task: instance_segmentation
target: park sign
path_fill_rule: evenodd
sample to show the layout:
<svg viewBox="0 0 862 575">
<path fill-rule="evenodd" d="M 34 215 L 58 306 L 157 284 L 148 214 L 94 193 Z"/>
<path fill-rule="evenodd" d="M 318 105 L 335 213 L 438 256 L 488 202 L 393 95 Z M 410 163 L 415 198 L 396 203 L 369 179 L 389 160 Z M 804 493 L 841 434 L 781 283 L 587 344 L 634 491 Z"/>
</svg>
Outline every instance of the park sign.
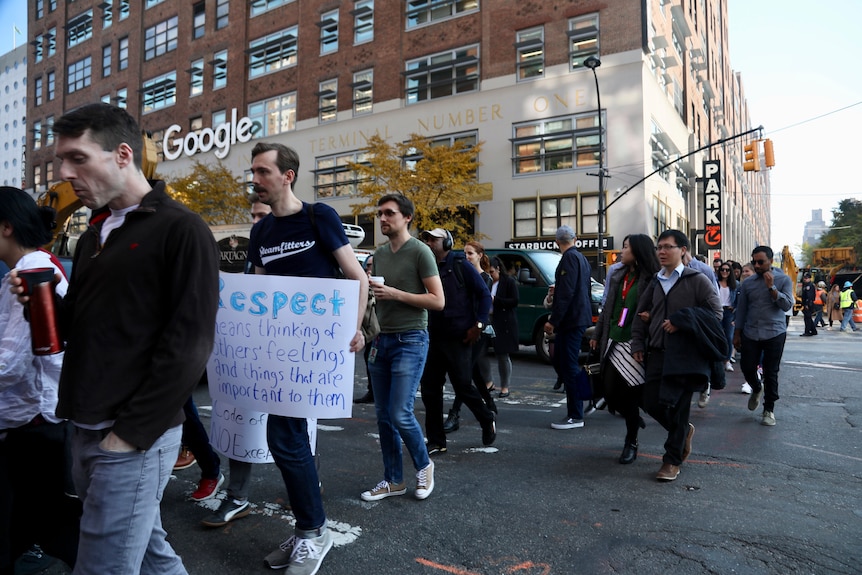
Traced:
<svg viewBox="0 0 862 575">
<path fill-rule="evenodd" d="M 721 173 L 719 160 L 712 160 L 703 162 L 704 200 L 704 242 L 709 249 L 716 250 L 721 248 L 722 238 L 722 214 Z"/>
<path fill-rule="evenodd" d="M 182 127 L 178 124 L 171 125 L 165 132 L 163 140 L 163 152 L 166 160 L 176 160 L 183 154 L 190 157 L 200 152 L 206 153 L 215 147 L 215 158 L 224 159 L 229 154 L 231 146 L 239 142 L 243 143 L 247 142 L 252 138 L 254 131 L 254 121 L 248 117 L 237 118 L 237 108 L 231 110 L 231 118 L 229 122 L 225 122 L 211 128 L 204 128 L 195 132 L 190 132 L 183 137 L 173 137 L 181 133 Z"/>
</svg>

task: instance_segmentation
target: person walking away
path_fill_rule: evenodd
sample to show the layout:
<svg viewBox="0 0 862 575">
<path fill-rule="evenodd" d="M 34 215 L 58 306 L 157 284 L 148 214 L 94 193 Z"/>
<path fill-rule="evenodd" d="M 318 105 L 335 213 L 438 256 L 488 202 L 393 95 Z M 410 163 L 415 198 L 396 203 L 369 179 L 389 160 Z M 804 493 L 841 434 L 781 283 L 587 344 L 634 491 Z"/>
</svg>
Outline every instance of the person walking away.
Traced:
<svg viewBox="0 0 862 575">
<path fill-rule="evenodd" d="M 566 415 L 562 420 L 551 423 L 551 428 L 561 430 L 580 428 L 584 426 L 583 400 L 591 398 L 592 394 L 577 388 L 582 369 L 578 362 L 583 336 L 586 330 L 592 323 L 592 313 L 590 297 L 590 266 L 585 257 L 574 247 L 575 233 L 570 226 L 565 225 L 558 228 L 555 235 L 555 240 L 563 255 L 555 271 L 555 280 L 551 313 L 544 327 L 544 333 L 555 336 L 555 349 L 554 358 L 557 372 L 563 381 L 566 397 Z"/>
<path fill-rule="evenodd" d="M 722 327 L 726 335 L 727 345 L 727 356 L 724 363 L 724 369 L 729 372 L 734 371 L 731 361 L 732 352 L 733 328 L 735 313 L 737 286 L 737 282 L 733 273 L 733 269 L 729 263 L 723 263 L 719 269 L 719 276 L 718 280 L 719 290 L 719 298 L 723 309 L 722 322 Z"/>
<path fill-rule="evenodd" d="M 632 326 L 632 348 L 634 359 L 645 363 L 645 382 L 643 394 L 643 406 L 646 412 L 667 430 L 663 463 L 655 478 L 662 482 L 674 481 L 680 473 L 680 467 L 690 454 L 695 427 L 688 421 L 693 393 L 704 389 L 712 370 L 712 363 L 724 356 L 726 343 L 720 324 L 722 309 L 718 295 L 707 277 L 682 264 L 690 245 L 687 236 L 679 230 L 667 230 L 659 235 L 656 248 L 661 269 L 645 289 L 638 302 L 638 317 Z M 703 353 L 706 348 L 721 354 L 716 356 Z"/>
<path fill-rule="evenodd" d="M 270 206 L 272 213 L 252 228 L 249 246 L 249 257 L 255 267 L 255 274 L 302 277 L 337 278 L 341 269 L 346 278 L 359 282 L 358 314 L 355 333 L 348 350 L 353 354 L 363 348 L 364 342 L 361 326 L 367 301 L 368 279 L 356 258 L 335 210 L 324 204 L 306 204 L 297 197 L 294 190 L 300 165 L 298 154 L 293 149 L 278 143 L 258 142 L 251 151 L 252 184 L 261 201 Z M 282 475 L 292 511 L 296 519 L 294 534 L 264 559 L 271 568 L 286 566 L 286 575 L 303 575 L 316 572 L 333 543 L 323 506 L 318 475 L 308 435 L 308 419 L 269 414 L 267 421 L 267 441 L 274 460 Z"/>
<path fill-rule="evenodd" d="M 827 330 L 832 330 L 834 321 L 841 322 L 843 319 L 843 314 L 840 303 L 841 299 L 841 287 L 838 283 L 832 285 L 830 290 L 827 295 L 826 302 L 827 311 L 829 323 L 828 324 Z"/>
<path fill-rule="evenodd" d="M 748 410 L 755 411 L 763 400 L 762 425 L 775 426 L 774 406 L 778 398 L 778 374 L 786 337 L 786 312 L 792 309 L 794 298 L 791 279 L 779 269 L 772 266 L 774 254 L 770 246 L 757 246 L 752 253 L 752 263 L 755 273 L 741 284 L 737 302 L 737 312 L 733 346 L 741 351 L 740 365 L 746 380 L 753 388 L 748 403 Z M 758 376 L 758 365 L 762 366 L 762 378 Z"/>
<path fill-rule="evenodd" d="M 76 562 L 81 505 L 71 484 L 71 462 L 67 452 L 71 424 L 55 416 L 60 373 L 64 354 L 34 355 L 30 330 L 24 307 L 10 290 L 13 278 L 8 269 L 51 268 L 59 281 L 53 289 L 59 298 L 65 296 L 68 284 L 65 274 L 52 255 L 39 248 L 51 240 L 56 211 L 47 207 L 39 208 L 29 194 L 17 188 L 0 186 L 0 260 L 6 268 L 0 289 L 0 575 L 13 575 L 16 560 L 35 544 L 73 568 Z"/>
<path fill-rule="evenodd" d="M 491 296 L 486 285 L 476 270 L 462 255 L 452 252 L 453 239 L 449 231 L 437 228 L 420 234 L 420 238 L 432 251 L 436 259 L 445 298 L 444 310 L 428 312 L 429 348 L 420 384 L 422 401 L 426 409 L 426 423 L 427 449 L 430 456 L 447 452 L 446 437 L 443 425 L 443 389 L 447 374 L 457 397 L 466 404 L 482 427 L 482 445 L 492 445 L 496 437 L 496 416 L 486 405 L 471 380 L 472 348 L 487 324 L 491 301 Z"/>
<path fill-rule="evenodd" d="M 817 335 L 816 327 L 814 323 L 816 288 L 812 282 L 811 275 L 807 272 L 803 274 L 801 290 L 801 301 L 805 328 L 803 333 L 799 335 L 803 337 L 808 337 Z"/>
<path fill-rule="evenodd" d="M 415 208 L 411 200 L 402 194 L 386 194 L 377 201 L 381 232 L 390 240 L 374 251 L 374 275 L 383 278 L 383 282 L 372 282 L 381 331 L 373 342 L 369 358 L 378 425 L 379 441 L 384 467 L 384 478 L 374 487 L 360 494 L 364 501 L 374 501 L 407 493 L 403 474 L 402 441 L 407 448 L 417 473 L 415 497 L 423 501 L 434 491 L 434 463 L 430 459 L 420 426 L 414 414 L 414 401 L 424 368 L 428 349 L 428 311 L 439 311 L 444 308 L 445 298 L 434 254 L 427 245 L 410 235 L 409 228 L 413 220 Z"/>
<path fill-rule="evenodd" d="M 845 281 L 841 290 L 839 303 L 843 315 L 839 331 L 844 333 L 849 325 L 855 333 L 858 329 L 852 316 L 856 305 L 857 297 L 850 281 Z"/>
<path fill-rule="evenodd" d="M 512 370 L 511 353 L 517 352 L 519 348 L 519 340 L 517 314 L 519 295 L 516 279 L 504 272 L 504 266 L 501 260 L 495 256 L 491 262 L 489 273 L 492 281 L 491 294 L 493 305 L 491 322 L 493 326 L 495 335 L 493 344 L 500 378 L 500 387 L 499 398 L 507 398 L 510 394 L 510 385 Z"/>
<path fill-rule="evenodd" d="M 139 125 L 124 109 L 102 103 L 83 106 L 65 114 L 53 124 L 56 157 L 60 159 L 60 178 L 71 183 L 83 204 L 99 215 L 111 213 L 87 229 L 78 240 L 68 293 L 57 304 L 61 335 L 67 340 L 56 415 L 74 422 L 72 449 L 74 486 L 83 504 L 76 575 L 100 575 L 105 573 L 183 575 L 188 572 L 168 542 L 160 518 L 160 501 L 180 447 L 182 406 L 198 382 L 213 347 L 218 297 L 218 248 L 209 228 L 197 214 L 168 197 L 164 181 L 148 181 L 141 170 L 143 142 Z"/>
<path fill-rule="evenodd" d="M 644 365 L 633 358 L 631 345 L 632 325 L 636 315 L 639 297 L 658 271 L 659 265 L 652 240 L 646 234 L 636 234 L 625 237 L 620 254 L 623 267 L 617 269 L 608 280 L 606 291 L 608 298 L 600 316 L 590 346 L 594 350 L 599 350 L 602 365 L 601 370 L 604 394 L 610 410 L 620 414 L 625 420 L 626 434 L 622 453 L 619 458 L 620 464 L 631 464 L 637 458 L 639 429 L 645 426 L 640 414 L 640 409 L 645 372 Z"/>
</svg>

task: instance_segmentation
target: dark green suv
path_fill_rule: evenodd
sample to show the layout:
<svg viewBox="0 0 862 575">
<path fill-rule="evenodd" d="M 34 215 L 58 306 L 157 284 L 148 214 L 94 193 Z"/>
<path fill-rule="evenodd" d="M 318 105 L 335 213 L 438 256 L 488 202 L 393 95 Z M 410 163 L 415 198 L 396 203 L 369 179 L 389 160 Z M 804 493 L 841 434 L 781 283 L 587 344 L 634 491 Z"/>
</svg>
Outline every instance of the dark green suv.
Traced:
<svg viewBox="0 0 862 575">
<path fill-rule="evenodd" d="M 543 328 L 550 311 L 544 308 L 543 302 L 550 285 L 554 283 L 555 271 L 562 256 L 559 252 L 546 250 L 486 249 L 488 257 L 499 257 L 505 268 L 518 281 L 519 295 L 519 303 L 517 314 L 519 325 L 519 338 L 521 345 L 534 345 L 539 356 L 549 362 L 548 344 L 544 337 Z M 593 324 L 599 315 L 604 286 L 591 278 L 591 300 L 593 316 Z"/>
</svg>

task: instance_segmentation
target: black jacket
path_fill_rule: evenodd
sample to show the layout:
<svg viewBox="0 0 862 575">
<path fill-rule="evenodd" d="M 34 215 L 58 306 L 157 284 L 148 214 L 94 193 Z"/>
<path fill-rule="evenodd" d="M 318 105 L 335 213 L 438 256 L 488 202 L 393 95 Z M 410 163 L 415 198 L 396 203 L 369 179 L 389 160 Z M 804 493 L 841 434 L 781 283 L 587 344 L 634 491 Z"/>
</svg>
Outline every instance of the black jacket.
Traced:
<svg viewBox="0 0 862 575">
<path fill-rule="evenodd" d="M 712 364 L 725 359 L 727 351 L 727 340 L 721 324 L 712 310 L 701 307 L 688 307 L 676 311 L 668 318 L 677 329 L 674 333 L 668 334 L 664 357 L 663 376 L 686 375 L 702 375 L 707 378 L 711 377 Z"/>
</svg>

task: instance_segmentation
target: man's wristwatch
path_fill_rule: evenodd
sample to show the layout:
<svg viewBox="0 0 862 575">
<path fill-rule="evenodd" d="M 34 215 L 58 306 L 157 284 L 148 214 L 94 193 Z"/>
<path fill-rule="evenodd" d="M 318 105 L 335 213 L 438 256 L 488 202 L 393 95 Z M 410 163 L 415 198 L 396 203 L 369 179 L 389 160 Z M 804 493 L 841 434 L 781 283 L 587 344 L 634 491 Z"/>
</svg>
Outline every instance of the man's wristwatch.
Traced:
<svg viewBox="0 0 862 575">
<path fill-rule="evenodd" d="M 482 323 L 482 322 L 478 322 L 477 321 L 476 326 L 479 330 L 483 330 L 485 328 L 485 324 Z"/>
<path fill-rule="evenodd" d="M 770 286 L 769 289 L 771 291 L 778 291 L 777 287 L 774 285 L 772 286 Z"/>
</svg>

